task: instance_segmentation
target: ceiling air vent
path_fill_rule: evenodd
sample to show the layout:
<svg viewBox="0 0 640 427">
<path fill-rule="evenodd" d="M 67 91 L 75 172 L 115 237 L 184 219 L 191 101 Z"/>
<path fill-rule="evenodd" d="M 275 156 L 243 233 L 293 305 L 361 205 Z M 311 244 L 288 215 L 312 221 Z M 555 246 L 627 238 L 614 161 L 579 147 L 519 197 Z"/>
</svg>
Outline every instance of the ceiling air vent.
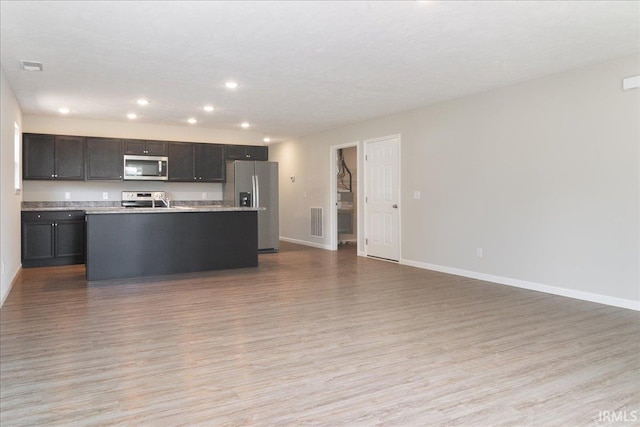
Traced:
<svg viewBox="0 0 640 427">
<path fill-rule="evenodd" d="M 29 71 L 43 71 L 43 65 L 41 62 L 22 60 L 20 60 L 20 67 L 22 70 Z"/>
</svg>

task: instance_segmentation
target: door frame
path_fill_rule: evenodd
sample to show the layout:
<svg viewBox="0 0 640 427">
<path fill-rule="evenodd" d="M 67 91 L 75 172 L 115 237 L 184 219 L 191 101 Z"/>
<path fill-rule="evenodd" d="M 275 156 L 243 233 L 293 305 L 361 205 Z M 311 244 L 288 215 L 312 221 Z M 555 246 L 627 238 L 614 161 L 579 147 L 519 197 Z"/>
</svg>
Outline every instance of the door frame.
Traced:
<svg viewBox="0 0 640 427">
<path fill-rule="evenodd" d="M 362 181 L 362 170 L 361 165 L 362 163 L 360 141 L 353 141 L 351 142 L 330 146 L 330 163 L 329 174 L 330 178 L 329 189 L 330 187 L 329 196 L 330 194 L 329 225 L 328 229 L 329 235 L 329 250 L 338 250 L 338 231 L 337 208 L 337 185 L 336 160 L 339 149 L 355 147 L 357 161 L 356 180 L 358 187 L 356 195 L 357 201 L 356 206 L 358 206 L 356 213 L 358 219 L 356 222 L 356 232 L 358 248 L 358 252 L 360 252 L 361 244 L 361 223 L 360 194 L 362 193 L 360 185 Z"/>
<path fill-rule="evenodd" d="M 362 197 L 363 201 L 363 220 L 364 224 L 363 235 L 363 256 L 369 256 L 368 250 L 368 246 L 365 242 L 369 229 L 368 217 L 369 209 L 368 204 L 364 200 L 368 194 L 370 184 L 368 178 L 367 162 L 365 161 L 368 151 L 369 144 L 390 139 L 398 139 L 398 182 L 397 186 L 398 196 L 398 258 L 397 262 L 400 263 L 402 259 L 402 217 L 401 213 L 403 208 L 401 185 L 402 181 L 401 154 L 401 133 L 363 140 L 363 160 L 364 166 L 363 193 Z M 369 259 L 376 259 L 389 262 L 396 262 L 392 260 L 386 260 L 382 258 L 372 257 Z"/>
</svg>

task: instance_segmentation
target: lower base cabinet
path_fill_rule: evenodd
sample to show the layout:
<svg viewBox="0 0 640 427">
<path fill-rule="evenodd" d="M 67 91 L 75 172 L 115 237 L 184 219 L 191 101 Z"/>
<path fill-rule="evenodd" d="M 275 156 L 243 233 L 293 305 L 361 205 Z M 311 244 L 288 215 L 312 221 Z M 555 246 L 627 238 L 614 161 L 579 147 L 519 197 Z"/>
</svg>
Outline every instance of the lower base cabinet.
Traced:
<svg viewBox="0 0 640 427">
<path fill-rule="evenodd" d="M 85 263 L 85 216 L 84 211 L 22 211 L 22 266 L 26 268 L 32 267 L 68 265 Z"/>
<path fill-rule="evenodd" d="M 176 211 L 167 210 L 162 212 L 152 213 L 86 213 L 87 244 L 86 275 L 88 281 L 104 280 L 191 273 L 237 268 L 258 267 L 258 213 L 252 210 L 204 212 Z"/>
</svg>

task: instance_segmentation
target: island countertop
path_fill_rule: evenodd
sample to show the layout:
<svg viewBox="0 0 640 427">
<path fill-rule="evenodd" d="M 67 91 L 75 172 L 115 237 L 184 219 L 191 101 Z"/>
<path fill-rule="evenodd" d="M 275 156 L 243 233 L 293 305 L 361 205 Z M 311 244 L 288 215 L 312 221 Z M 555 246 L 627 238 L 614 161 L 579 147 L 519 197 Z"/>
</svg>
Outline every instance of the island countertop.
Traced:
<svg viewBox="0 0 640 427">
<path fill-rule="evenodd" d="M 178 206 L 149 208 L 143 207 L 95 207 L 84 209 L 86 214 L 120 214 L 124 213 L 131 214 L 152 213 L 156 214 L 169 213 L 194 212 L 222 212 L 245 211 L 253 211 L 264 210 L 265 208 L 242 207 L 224 206 L 220 205 L 184 206 Z"/>
<path fill-rule="evenodd" d="M 105 206 L 84 206 L 79 205 L 75 206 L 56 206 L 34 207 L 23 207 L 22 210 L 26 212 L 33 211 L 83 211 L 87 214 L 120 214 L 125 213 L 129 214 L 154 213 L 204 212 L 219 212 L 242 211 L 254 211 L 263 210 L 266 208 L 243 207 L 239 207 L 220 205 L 176 205 L 169 208 L 165 207 L 157 207 L 153 208 L 139 207 Z"/>
</svg>

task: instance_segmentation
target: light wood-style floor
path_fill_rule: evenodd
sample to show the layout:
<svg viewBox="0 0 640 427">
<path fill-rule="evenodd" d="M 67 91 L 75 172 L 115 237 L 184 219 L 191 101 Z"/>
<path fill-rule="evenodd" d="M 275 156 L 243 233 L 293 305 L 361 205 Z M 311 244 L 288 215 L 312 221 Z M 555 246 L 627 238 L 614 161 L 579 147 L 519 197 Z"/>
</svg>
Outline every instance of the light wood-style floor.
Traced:
<svg viewBox="0 0 640 427">
<path fill-rule="evenodd" d="M 284 243 L 280 253 L 261 255 L 259 268 L 172 277 L 86 283 L 83 266 L 24 269 L 1 311 L 0 372 L 1 378 L 0 422 L 1 426 L 89 425 L 168 426 L 210 425 L 215 426 L 533 426 L 638 425 L 624 421 L 612 422 L 611 413 L 640 416 L 640 320 L 637 312 L 362 258 L 350 248 L 332 252 Z"/>
</svg>

